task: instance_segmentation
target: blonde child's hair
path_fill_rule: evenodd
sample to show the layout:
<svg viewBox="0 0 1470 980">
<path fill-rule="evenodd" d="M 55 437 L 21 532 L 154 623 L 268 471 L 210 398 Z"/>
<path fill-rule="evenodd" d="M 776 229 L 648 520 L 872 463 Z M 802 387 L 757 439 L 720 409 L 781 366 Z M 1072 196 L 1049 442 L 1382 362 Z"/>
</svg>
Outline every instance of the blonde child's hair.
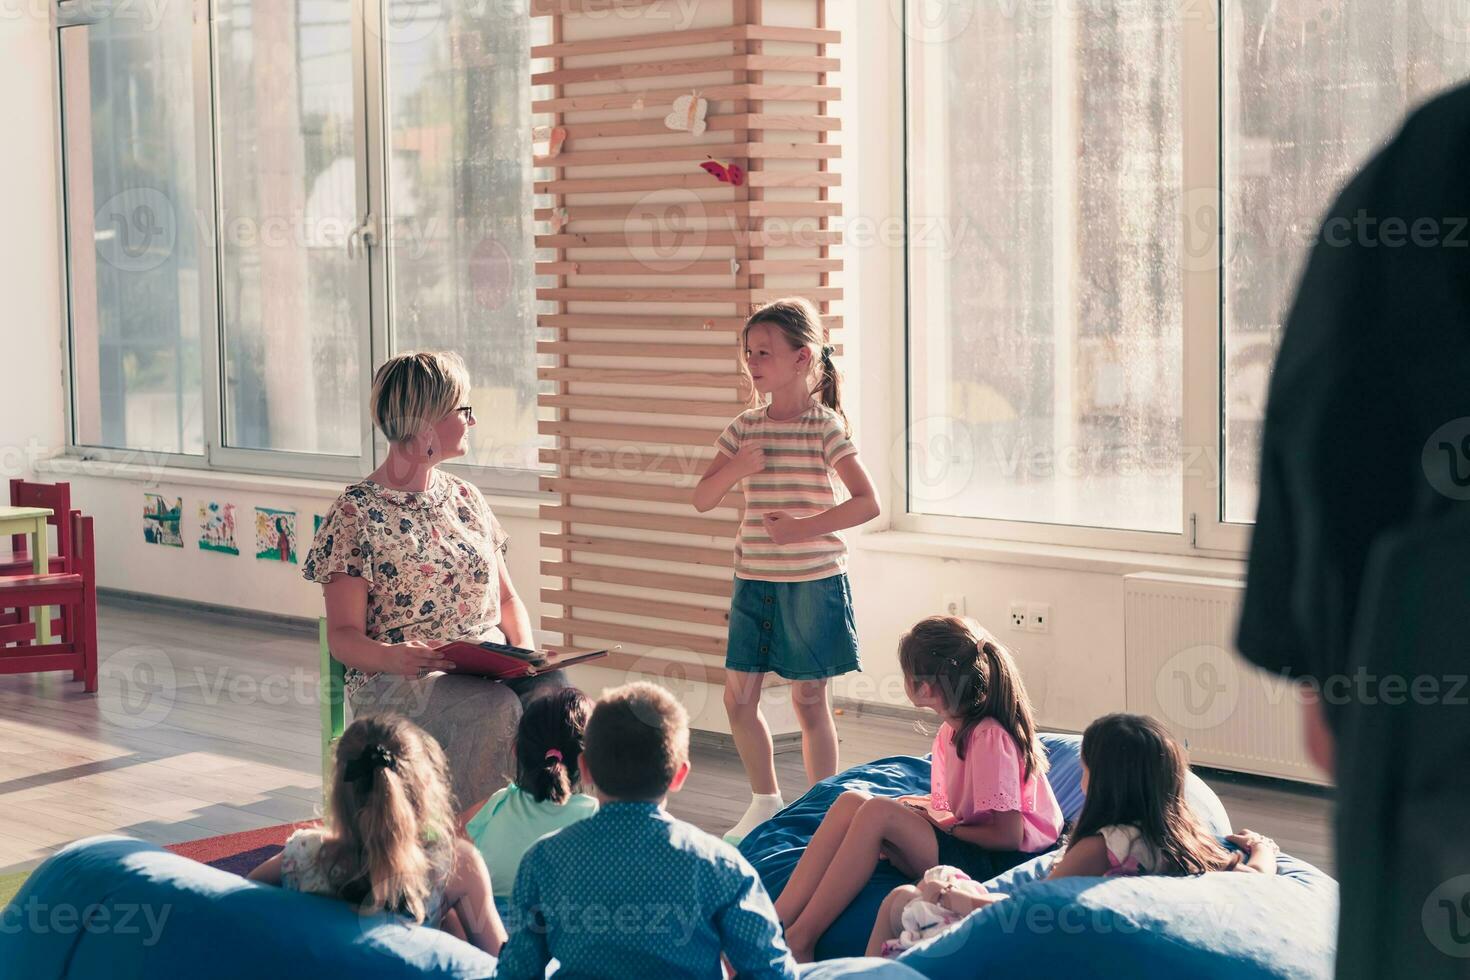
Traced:
<svg viewBox="0 0 1470 980">
<path fill-rule="evenodd" d="M 335 754 L 322 855 L 323 864 L 339 896 L 358 905 L 361 912 L 393 911 L 423 922 L 434 887 L 447 881 L 453 865 L 455 832 L 454 807 L 445 757 L 439 743 L 408 719 L 391 713 L 356 718 L 339 740 Z"/>
<path fill-rule="evenodd" d="M 461 356 L 451 352 L 406 352 L 386 360 L 375 373 L 371 396 L 372 413 L 375 424 L 389 442 L 401 444 L 410 440 L 449 415 L 462 403 L 470 388 L 468 372 Z"/>
<path fill-rule="evenodd" d="M 899 658 L 905 677 L 914 683 L 925 683 L 937 692 L 951 716 L 961 720 L 954 733 L 953 745 L 962 760 L 971 731 L 986 718 L 993 718 L 1013 737 L 1024 764 L 1025 776 L 1047 773 L 1047 758 L 1040 748 L 1032 706 L 1013 656 L 974 620 L 951 616 L 932 616 L 920 621 L 900 639 Z"/>
<path fill-rule="evenodd" d="M 832 360 L 833 349 L 828 343 L 827 332 L 816 306 L 803 297 L 787 297 L 761 306 L 747 320 L 741 332 L 741 350 L 747 349 L 749 332 L 756 325 L 765 324 L 777 328 L 793 350 L 805 347 L 812 351 L 812 364 L 816 366 L 817 377 L 810 393 L 840 417 L 847 435 L 851 436 L 851 427 L 841 403 L 842 377 Z M 758 398 L 746 359 L 742 356 L 741 363 L 753 406 Z"/>
</svg>

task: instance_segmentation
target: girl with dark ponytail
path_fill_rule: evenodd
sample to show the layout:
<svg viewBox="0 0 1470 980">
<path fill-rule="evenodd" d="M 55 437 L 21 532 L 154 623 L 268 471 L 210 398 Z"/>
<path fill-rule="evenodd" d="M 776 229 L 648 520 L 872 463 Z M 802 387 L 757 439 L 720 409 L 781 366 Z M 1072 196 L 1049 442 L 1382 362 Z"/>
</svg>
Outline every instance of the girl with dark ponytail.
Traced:
<svg viewBox="0 0 1470 980">
<path fill-rule="evenodd" d="M 480 851 L 490 870 L 497 901 L 509 900 L 522 857 L 538 839 L 598 812 L 598 800 L 580 791 L 579 760 L 585 744 L 585 732 L 593 702 L 578 689 L 566 687 L 538 696 L 526 707 L 518 726 L 514 745 L 515 781 L 463 815 L 464 832 Z"/>
<path fill-rule="evenodd" d="M 809 961 L 817 940 L 866 884 L 882 857 L 916 882 L 937 867 L 945 866 L 951 879 L 984 881 L 1055 845 L 1063 823 L 1061 809 L 1046 778 L 1047 762 L 1037 738 L 1033 711 L 1015 660 L 989 633 L 969 619 L 935 616 L 919 622 L 900 640 L 899 655 L 907 695 L 915 706 L 935 711 L 943 719 L 933 744 L 930 794 L 892 799 L 854 790 L 843 793 L 827 814 L 774 907 L 786 928 L 786 939 L 799 962 Z M 898 889 L 883 909 L 884 916 L 899 911 L 922 891 L 913 885 Z"/>
<path fill-rule="evenodd" d="M 733 736 L 753 794 L 748 809 L 724 839 L 734 844 L 784 806 L 776 775 L 769 727 L 759 705 L 765 676 L 773 672 L 791 682 L 807 778 L 812 784 L 838 772 L 838 742 L 829 700 L 829 679 L 860 669 L 852 592 L 846 572 L 847 547 L 840 532 L 875 519 L 881 513 L 876 490 L 859 457 L 842 403 L 841 381 L 822 316 L 811 302 L 795 296 L 764 305 L 750 316 L 741 333 L 742 365 L 752 407 L 735 418 L 715 442 L 716 453 L 695 490 L 692 501 L 699 512 L 730 505 L 730 492 L 740 488 L 743 512 L 734 552 L 734 578 L 727 645 L 724 700 Z"/>
<path fill-rule="evenodd" d="M 355 904 L 364 915 L 388 911 L 449 932 L 496 956 L 508 936 L 492 899 L 492 882 L 478 850 L 455 833 L 453 802 L 444 754 L 438 743 L 410 720 L 390 713 L 356 718 L 337 743 L 323 827 L 293 831 L 281 852 L 250 872 L 251 879 L 300 891 L 332 896 Z"/>
</svg>

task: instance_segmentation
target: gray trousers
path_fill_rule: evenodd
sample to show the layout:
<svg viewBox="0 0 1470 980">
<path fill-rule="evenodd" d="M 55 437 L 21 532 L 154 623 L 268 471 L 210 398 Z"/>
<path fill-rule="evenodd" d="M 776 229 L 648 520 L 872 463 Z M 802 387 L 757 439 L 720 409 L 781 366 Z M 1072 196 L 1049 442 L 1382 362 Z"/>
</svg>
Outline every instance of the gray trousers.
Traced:
<svg viewBox="0 0 1470 980">
<path fill-rule="evenodd" d="M 421 678 L 381 674 L 354 692 L 349 701 L 353 717 L 380 712 L 393 712 L 407 716 L 438 741 L 447 758 L 457 808 L 462 809 L 482 800 L 509 783 L 514 776 L 513 743 L 524 705 L 541 694 L 568 685 L 563 671 L 555 671 L 533 677 L 504 683 L 480 676 L 437 673 Z"/>
</svg>

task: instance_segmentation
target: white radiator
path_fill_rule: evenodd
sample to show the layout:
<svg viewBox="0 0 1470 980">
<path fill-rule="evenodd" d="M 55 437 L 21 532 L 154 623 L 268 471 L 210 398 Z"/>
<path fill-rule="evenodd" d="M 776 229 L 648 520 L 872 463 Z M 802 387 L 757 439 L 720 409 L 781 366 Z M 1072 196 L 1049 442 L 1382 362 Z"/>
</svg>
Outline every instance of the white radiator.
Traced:
<svg viewBox="0 0 1470 980">
<path fill-rule="evenodd" d="M 1143 572 L 1124 577 L 1126 694 L 1128 711 L 1155 716 L 1188 747 L 1191 763 L 1223 769 L 1317 783 L 1324 781 L 1306 757 L 1295 685 L 1256 669 L 1235 652 L 1234 635 L 1244 589 L 1240 581 Z"/>
</svg>

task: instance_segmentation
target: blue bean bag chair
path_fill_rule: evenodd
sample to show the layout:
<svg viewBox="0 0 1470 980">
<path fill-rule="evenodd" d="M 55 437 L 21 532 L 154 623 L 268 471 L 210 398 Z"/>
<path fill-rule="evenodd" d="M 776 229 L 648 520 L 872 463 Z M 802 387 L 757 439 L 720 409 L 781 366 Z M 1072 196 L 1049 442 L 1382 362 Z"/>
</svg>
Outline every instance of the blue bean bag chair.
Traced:
<svg viewBox="0 0 1470 980">
<path fill-rule="evenodd" d="M 886 797 L 929 792 L 929 758 L 900 756 L 858 766 L 822 782 L 749 835 L 739 847 L 760 874 L 769 893 L 778 896 L 791 875 L 805 847 L 833 802 L 844 790 L 857 789 Z M 816 945 L 817 958 L 862 957 L 882 900 L 895 887 L 910 880 L 884 861 L 861 893 Z M 1075 820 L 1082 807 L 1080 736 L 1045 733 L 1040 738 L 1050 764 L 1048 778 L 1067 821 Z M 1221 837 L 1231 832 L 1228 816 L 1218 798 L 1203 781 L 1191 774 L 1188 789 L 1190 803 L 1214 832 Z M 1186 920 L 1210 903 L 1213 892 L 1199 889 L 1216 875 L 1204 879 L 1116 879 L 1146 889 L 1157 884 L 1167 893 L 1171 886 L 1183 886 L 1194 899 L 1189 906 L 1176 906 Z M 1335 910 L 1336 887 L 1330 878 L 1310 866 L 1294 862 L 1290 866 L 1311 880 L 1310 894 Z M 1044 875 L 1051 858 L 1044 855 L 1000 877 L 996 884 L 1029 881 Z M 1328 927 L 1309 936 L 1303 950 L 1331 948 L 1334 938 Z M 1278 915 L 1270 925 L 1286 939 L 1295 939 L 1296 925 Z M 1299 897 L 1298 882 L 1278 883 L 1275 894 L 1289 901 Z M 951 975 L 925 971 L 930 960 L 903 961 L 928 976 Z M 1083 975 L 1107 970 L 1104 958 Z M 1269 878 L 1236 874 L 1236 878 L 1269 883 Z M 1319 924 L 1315 912 L 1305 918 L 1314 930 Z M 1207 923 L 1217 919 L 1216 910 L 1199 917 Z M 1198 946 L 1201 957 L 1209 958 L 1208 946 Z M 1245 914 L 1233 908 L 1224 908 L 1220 914 Z M 1226 890 L 1243 887 L 1240 881 L 1227 883 Z M 1157 908 L 1157 915 L 1172 915 L 1170 908 Z M 1096 885 L 1113 880 L 1084 879 Z M 1304 958 L 1317 962 L 1311 953 L 1304 952 Z"/>
<path fill-rule="evenodd" d="M 203 976 L 243 980 L 341 976 L 346 977 L 484 978 L 494 974 L 497 959 L 436 929 L 414 926 L 389 915 L 362 917 L 348 903 L 258 884 L 127 837 L 99 836 L 72 843 L 46 860 L 29 878 L 0 915 L 0 975 L 37 980 L 56 978 L 146 978 Z"/>
<path fill-rule="evenodd" d="M 1308 863 L 1281 855 L 1276 877 L 1237 872 L 1217 872 L 1191 878 L 1159 876 L 1042 880 L 1058 856 L 1056 851 L 1028 862 L 988 882 L 986 888 L 1012 896 L 966 918 L 952 930 L 905 952 L 896 961 L 933 980 L 967 980 L 979 976 L 1044 975 L 1078 978 L 1190 978 L 1194 980 L 1244 980 L 1248 978 L 1333 978 L 1338 904 L 1336 881 Z"/>
</svg>

